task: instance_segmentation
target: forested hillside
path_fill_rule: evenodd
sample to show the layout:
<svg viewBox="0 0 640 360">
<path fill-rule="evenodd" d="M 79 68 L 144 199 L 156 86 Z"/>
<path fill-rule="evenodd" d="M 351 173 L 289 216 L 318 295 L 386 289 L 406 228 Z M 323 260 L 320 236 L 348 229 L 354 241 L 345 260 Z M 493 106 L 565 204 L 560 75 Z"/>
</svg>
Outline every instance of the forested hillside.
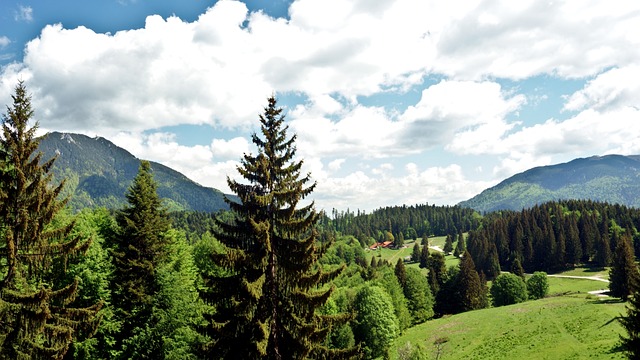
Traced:
<svg viewBox="0 0 640 360">
<path fill-rule="evenodd" d="M 103 206 L 109 208 L 118 208 L 126 202 L 124 193 L 136 174 L 141 161 L 124 149 L 101 137 L 91 138 L 84 135 L 53 132 L 44 136 L 40 141 L 39 150 L 43 152 L 45 159 L 57 156 L 53 170 L 55 180 L 66 179 L 65 193 L 72 195 L 69 206 L 76 210 L 88 207 Z M 223 200 L 223 194 L 218 190 L 201 186 L 178 172 L 158 163 L 150 162 L 155 178 L 158 183 L 158 192 L 171 210 L 188 210 L 212 212 L 222 209 L 229 209 Z"/>
<path fill-rule="evenodd" d="M 640 209 L 620 205 L 588 201 L 569 200 L 571 201 L 550 202 L 519 211 L 494 212 L 485 216 L 480 227 L 476 230 L 470 232 L 467 241 L 467 247 L 478 269 L 488 274 L 496 272 L 490 268 L 498 261 L 503 270 L 509 270 L 516 259 L 520 262 L 526 272 L 541 271 L 554 272 L 572 268 L 581 263 L 592 264 L 603 268 L 610 265 L 618 242 L 623 238 L 630 239 L 636 248 L 636 254 L 640 254 L 640 236 L 638 232 L 640 225 Z"/>
<path fill-rule="evenodd" d="M 640 207 L 640 156 L 607 155 L 576 159 L 567 163 L 548 166 L 537 167 L 515 175 L 503 181 L 499 184 L 466 201 L 459 203 L 460 206 L 472 208 L 482 212 L 487 212 L 497 210 L 513 210 L 517 211 L 550 201 L 565 200 L 589 200 L 621 204 L 627 206 Z"/>
</svg>

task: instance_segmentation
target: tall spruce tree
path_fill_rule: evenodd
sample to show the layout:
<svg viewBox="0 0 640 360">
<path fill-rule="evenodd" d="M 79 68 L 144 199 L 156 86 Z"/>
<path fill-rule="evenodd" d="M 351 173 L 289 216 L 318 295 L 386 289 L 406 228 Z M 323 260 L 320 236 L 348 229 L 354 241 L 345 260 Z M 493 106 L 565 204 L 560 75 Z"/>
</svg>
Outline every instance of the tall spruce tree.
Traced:
<svg viewBox="0 0 640 360">
<path fill-rule="evenodd" d="M 159 289 L 157 270 L 166 257 L 168 241 L 169 220 L 168 215 L 157 193 L 157 185 L 152 175 L 150 162 L 142 160 L 139 170 L 126 196 L 129 205 L 117 213 L 116 218 L 118 228 L 113 239 L 112 253 L 114 268 L 112 283 L 112 297 L 116 316 L 122 323 L 122 329 L 117 339 L 116 349 L 122 351 L 121 358 L 131 358 L 136 356 L 130 343 L 131 337 L 142 329 L 149 326 L 155 297 Z M 146 349 L 153 353 L 158 353 L 159 349 Z"/>
<path fill-rule="evenodd" d="M 468 251 L 466 251 L 463 256 L 459 264 L 459 280 L 457 292 L 461 312 L 479 309 L 485 307 L 484 300 L 486 296 L 485 289 L 483 289 L 481 281 L 472 258 Z"/>
<path fill-rule="evenodd" d="M 338 275 L 342 268 L 326 272 L 316 263 L 330 242 L 318 248 L 314 227 L 319 218 L 312 203 L 298 208 L 299 202 L 313 191 L 316 183 L 309 185 L 310 175 L 300 176 L 302 161 L 294 161 L 296 135 L 288 137 L 281 108 L 277 107 L 276 100 L 272 95 L 260 119 L 262 138 L 255 133 L 251 138 L 258 150 L 258 155 L 245 154 L 238 169 L 245 182 L 228 179 L 229 188 L 239 197 L 239 202 L 226 200 L 236 217 L 233 223 L 219 222 L 220 230 L 215 236 L 227 248 L 223 254 L 210 253 L 212 261 L 227 271 L 223 277 L 205 276 L 206 288 L 202 295 L 205 300 L 216 307 L 215 311 L 207 316 L 209 323 L 207 333 L 213 340 L 204 348 L 207 355 L 225 359 L 289 359 L 330 357 L 335 358 L 354 356 L 357 349 L 332 350 L 322 346 L 330 328 L 348 320 L 348 315 L 320 315 L 316 310 L 326 302 L 332 292 L 332 288 L 323 286 Z"/>
<path fill-rule="evenodd" d="M 0 233 L 2 239 L 0 245 L 0 358 L 19 359 L 62 358 L 68 350 L 70 344 L 82 334 L 92 336 L 100 320 L 96 313 L 102 305 L 98 304 L 85 308 L 74 308 L 69 305 L 78 294 L 78 280 L 65 284 L 52 283 L 50 275 L 53 265 L 63 263 L 70 257 L 85 252 L 91 242 L 72 235 L 74 221 L 58 227 L 53 220 L 68 201 L 58 199 L 64 184 L 52 185 L 52 168 L 55 158 L 45 161 L 37 150 L 39 141 L 34 138 L 38 123 L 30 127 L 29 123 L 34 113 L 31 106 L 31 99 L 23 82 L 19 82 L 12 97 L 13 105 L 2 118 L 3 135 L 0 141 Z"/>
<path fill-rule="evenodd" d="M 612 264 L 609 273 L 609 285 L 611 296 L 618 297 L 626 301 L 629 295 L 633 294 L 639 286 L 640 276 L 631 244 L 631 238 L 627 236 L 623 236 L 618 240 Z"/>
</svg>

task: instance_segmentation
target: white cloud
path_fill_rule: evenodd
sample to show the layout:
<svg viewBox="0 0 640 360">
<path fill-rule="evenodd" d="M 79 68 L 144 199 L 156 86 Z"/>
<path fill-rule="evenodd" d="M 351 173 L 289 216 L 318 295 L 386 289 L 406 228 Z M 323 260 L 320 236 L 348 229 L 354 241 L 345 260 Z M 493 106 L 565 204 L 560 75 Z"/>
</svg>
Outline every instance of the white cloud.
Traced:
<svg viewBox="0 0 640 360">
<path fill-rule="evenodd" d="M 358 209 L 371 210 L 381 206 L 426 203 L 443 205 L 448 204 L 453 205 L 477 194 L 487 187 L 496 184 L 492 182 L 475 182 L 465 178 L 460 166 L 454 164 L 444 167 L 430 167 L 421 171 L 407 164 L 410 171 L 406 175 L 396 176 L 391 175 L 370 177 L 361 171 L 354 172 L 344 177 L 327 179 L 319 183 L 313 195 L 318 208 L 328 210 L 332 208 L 343 209 Z"/>
<path fill-rule="evenodd" d="M 11 42 L 11 40 L 6 36 L 0 36 L 0 49 L 5 47 L 9 45 Z"/>
<path fill-rule="evenodd" d="M 589 108 L 600 111 L 604 111 L 629 106 L 639 106 L 640 102 L 640 84 L 638 80 L 640 77 L 640 65 L 635 64 L 623 67 L 611 69 L 599 75 L 588 83 L 583 89 L 570 96 L 564 107 L 565 110 L 574 111 L 584 110 Z"/>
<path fill-rule="evenodd" d="M 33 10 L 31 6 L 27 6 L 19 5 L 17 10 L 15 11 L 14 12 L 14 19 L 15 21 L 19 21 L 32 22 L 33 20 Z"/>
</svg>

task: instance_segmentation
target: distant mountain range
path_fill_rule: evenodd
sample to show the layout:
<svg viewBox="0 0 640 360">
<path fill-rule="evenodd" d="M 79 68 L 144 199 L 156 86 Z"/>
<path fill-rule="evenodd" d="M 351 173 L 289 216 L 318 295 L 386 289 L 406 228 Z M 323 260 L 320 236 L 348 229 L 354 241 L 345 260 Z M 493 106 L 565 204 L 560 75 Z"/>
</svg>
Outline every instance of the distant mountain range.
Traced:
<svg viewBox="0 0 640 360">
<path fill-rule="evenodd" d="M 576 159 L 566 163 L 556 165 L 537 167 L 515 175 L 503 181 L 499 184 L 466 201 L 460 202 L 459 206 L 468 207 L 485 212 L 504 209 L 519 210 L 549 201 L 569 199 L 588 199 L 596 201 L 614 203 L 635 207 L 640 207 L 640 156 L 607 155 Z"/>
<path fill-rule="evenodd" d="M 126 204 L 125 194 L 138 171 L 140 160 L 124 149 L 101 137 L 90 138 L 84 135 L 53 132 L 46 135 L 41 139 L 39 148 L 44 154 L 46 160 L 58 154 L 58 159 L 54 163 L 53 172 L 56 180 L 66 178 L 65 193 L 71 195 L 70 206 L 76 210 L 88 207 L 104 206 L 108 208 L 118 208 Z M 158 163 L 150 162 L 155 179 L 158 184 L 158 193 L 170 210 L 191 210 L 211 212 L 229 208 L 223 199 L 223 193 L 218 190 L 199 185 L 182 174 Z"/>
</svg>

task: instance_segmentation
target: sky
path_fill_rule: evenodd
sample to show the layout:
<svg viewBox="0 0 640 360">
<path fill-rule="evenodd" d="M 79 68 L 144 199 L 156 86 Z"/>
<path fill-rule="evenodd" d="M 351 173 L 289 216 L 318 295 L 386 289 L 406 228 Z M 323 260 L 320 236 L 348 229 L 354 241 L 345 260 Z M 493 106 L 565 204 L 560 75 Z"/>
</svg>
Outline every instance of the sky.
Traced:
<svg viewBox="0 0 640 360">
<path fill-rule="evenodd" d="M 236 169 L 243 154 L 256 152 L 250 135 L 259 130 L 258 116 L 274 93 L 285 112 L 290 134 L 296 134 L 297 155 L 317 185 L 310 197 L 320 209 L 371 211 L 384 206 L 421 204 L 452 205 L 470 198 L 510 176 L 533 167 L 567 162 L 575 158 L 611 154 L 640 154 L 640 1 L 620 1 L 342 0 L 173 0 L 0 0 L 0 104 L 9 105 L 17 82 L 22 79 L 30 92 L 40 132 L 59 131 L 105 137 L 140 158 L 158 162 L 180 171 L 200 184 L 228 192 L 227 176 L 241 181 Z"/>
</svg>

